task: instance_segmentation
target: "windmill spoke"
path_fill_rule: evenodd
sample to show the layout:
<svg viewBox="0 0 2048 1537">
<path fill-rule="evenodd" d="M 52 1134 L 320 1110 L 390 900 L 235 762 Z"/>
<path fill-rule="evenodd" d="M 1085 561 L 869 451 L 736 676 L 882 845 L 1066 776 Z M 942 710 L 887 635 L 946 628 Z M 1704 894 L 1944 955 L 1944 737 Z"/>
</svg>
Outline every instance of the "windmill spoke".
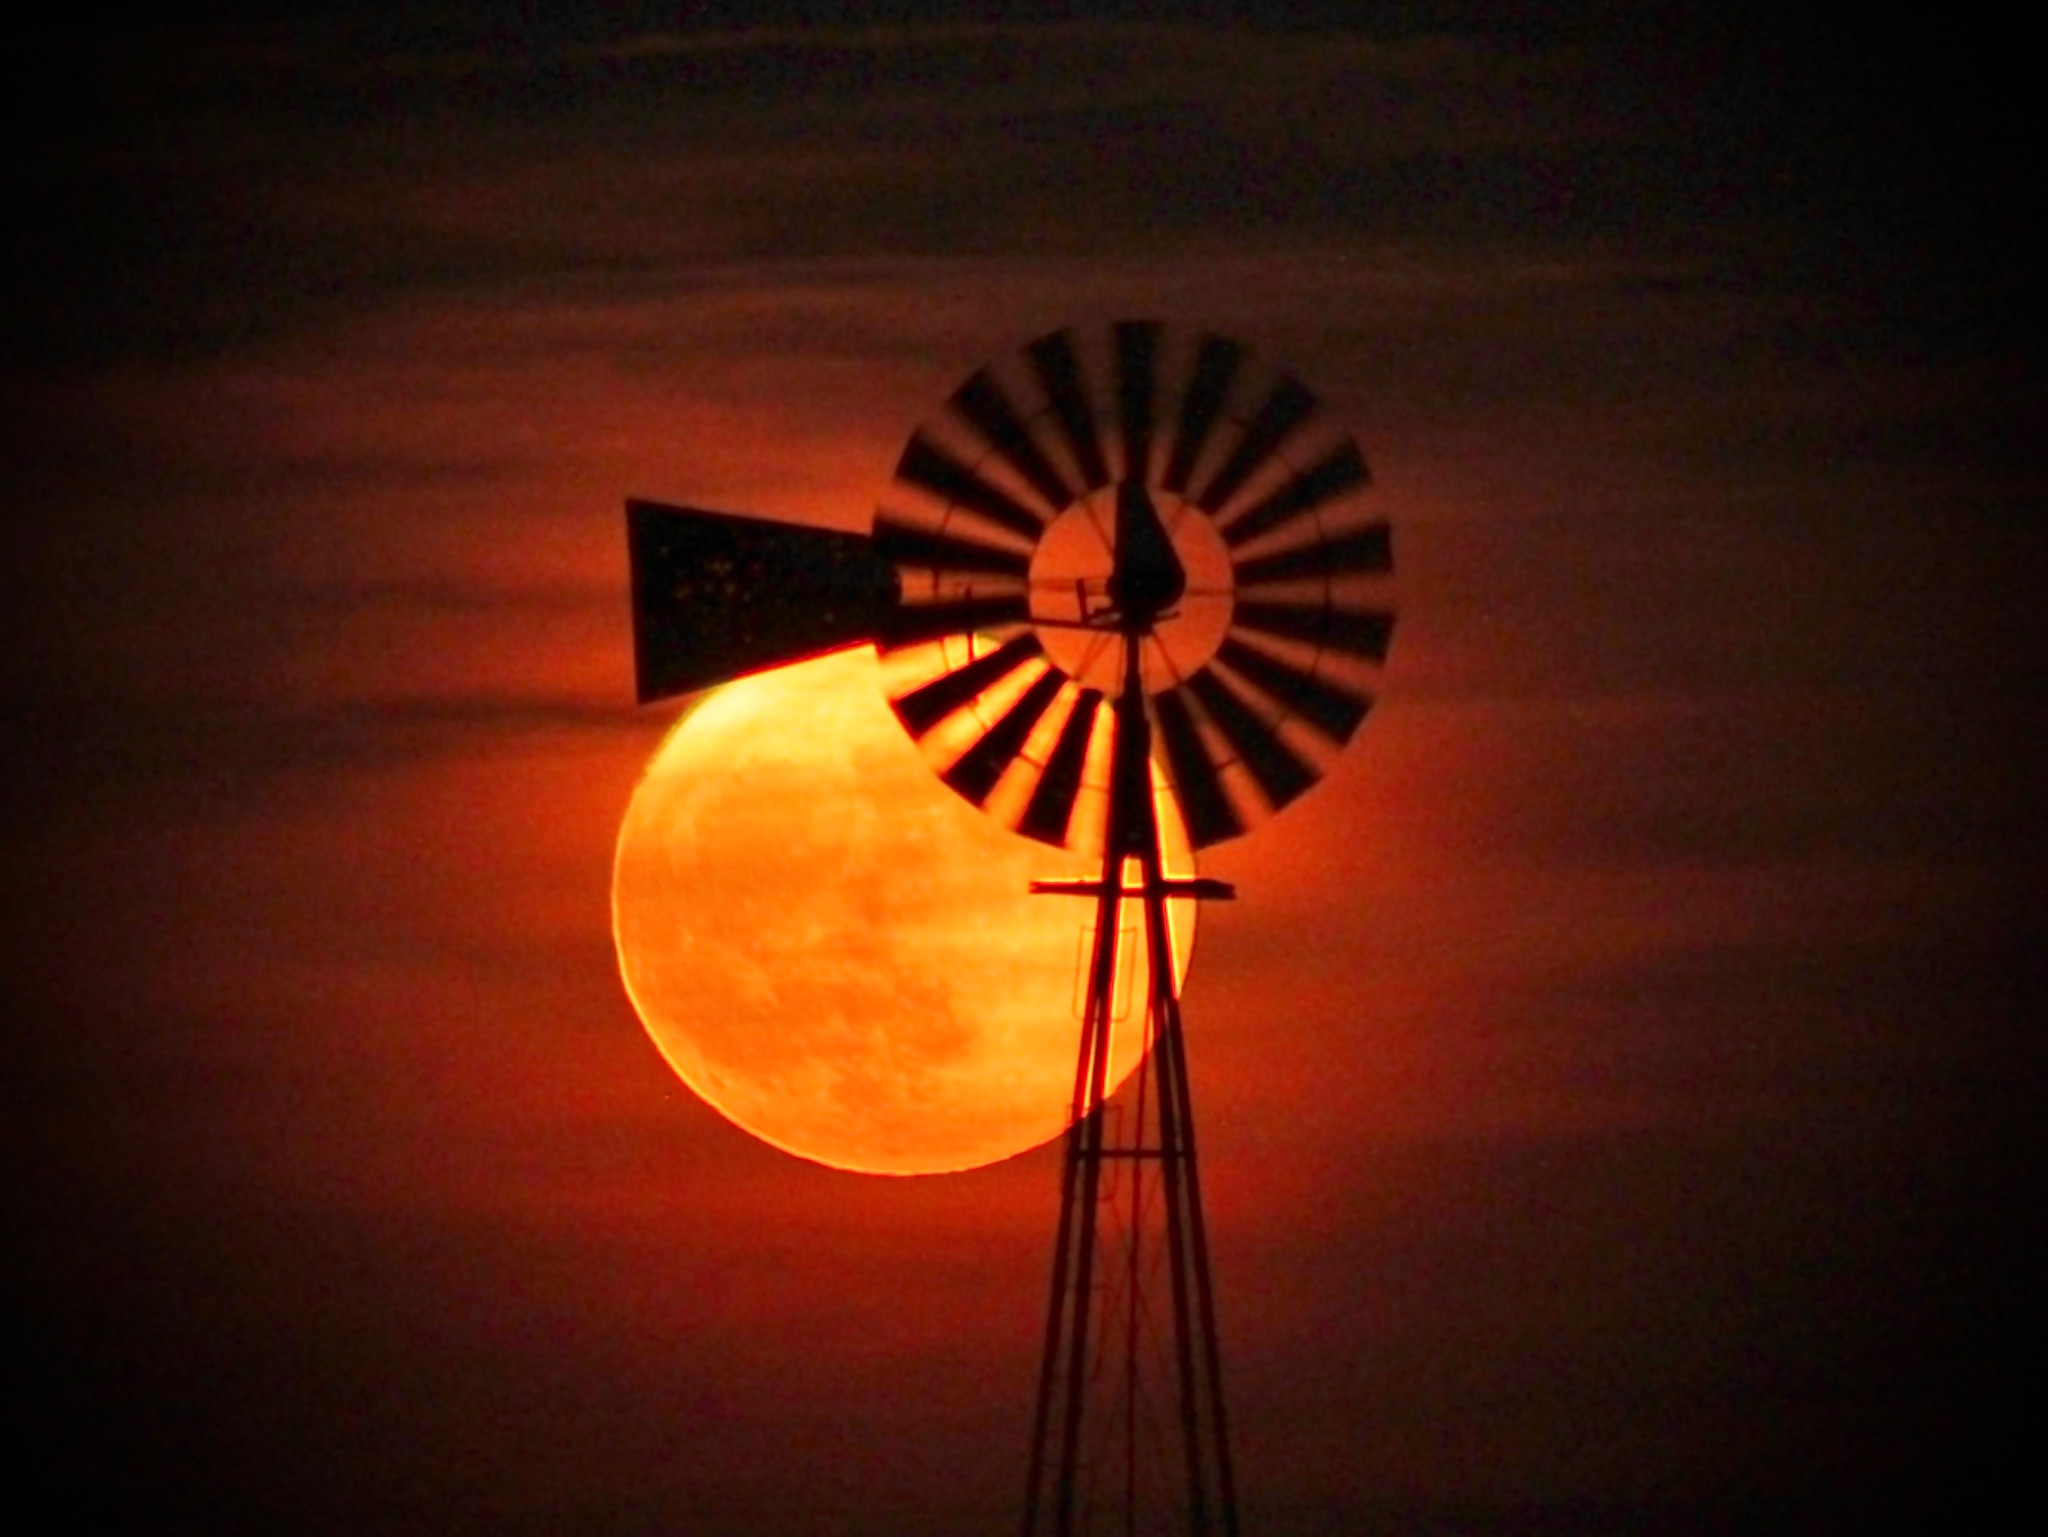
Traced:
<svg viewBox="0 0 2048 1537">
<path fill-rule="evenodd" d="M 1007 576 L 1023 579 L 1028 575 L 1030 558 L 1027 553 L 986 544 L 948 532 L 928 529 L 911 523 L 898 514 L 884 511 L 875 520 L 873 535 L 877 552 L 892 563 L 951 573 L 969 573 Z"/>
<path fill-rule="evenodd" d="M 1104 649 L 1113 639 L 1113 632 L 1099 629 L 1087 644 L 1080 659 L 1079 671 L 1087 674 L 1101 656 Z"/>
<path fill-rule="evenodd" d="M 1054 415 L 1089 491 L 1108 484 L 1110 476 L 1105 462 L 1074 345 L 1074 332 L 1065 329 L 1039 338 L 1027 348 L 1037 379 L 1046 393 Z"/>
<path fill-rule="evenodd" d="M 1167 766 L 1193 846 L 1199 849 L 1242 834 L 1243 824 L 1225 794 L 1218 768 L 1205 749 L 1182 690 L 1176 687 L 1158 694 L 1151 701 L 1167 760 Z"/>
<path fill-rule="evenodd" d="M 1233 626 L 1322 648 L 1330 648 L 1377 662 L 1385 662 L 1395 615 L 1387 611 L 1261 600 L 1239 600 L 1231 613 Z"/>
<path fill-rule="evenodd" d="M 893 702 L 893 708 L 914 737 L 922 738 L 941 721 L 964 707 L 997 682 L 1033 658 L 1042 655 L 1042 646 L 1036 634 L 1027 630 L 954 671 L 943 674 Z"/>
<path fill-rule="evenodd" d="M 1050 669 L 1032 684 L 1001 719 L 942 774 L 942 778 L 953 789 L 978 805 L 985 803 L 1005 769 L 1020 755 L 1033 729 L 1066 682 L 1065 674 Z"/>
<path fill-rule="evenodd" d="M 1236 566 L 1236 578 L 1240 588 L 1348 574 L 1384 574 L 1391 570 L 1390 528 L 1384 523 L 1373 523 L 1327 542 L 1312 543 L 1248 561 Z"/>
<path fill-rule="evenodd" d="M 1370 699 L 1342 686 L 1227 636 L 1217 652 L 1217 660 L 1232 669 L 1286 708 L 1306 720 L 1337 745 L 1349 741 L 1371 706 Z"/>
<path fill-rule="evenodd" d="M 1075 803 L 1079 796 L 1085 762 L 1096 718 L 1105 698 L 1097 689 L 1085 688 L 1078 696 L 1019 824 L 1018 831 L 1041 842 L 1062 845 L 1066 840 Z"/>
<path fill-rule="evenodd" d="M 1043 532 L 1046 520 L 988 481 L 919 432 L 913 434 L 895 471 L 898 480 L 919 487 L 947 504 L 964 508 L 1029 540 L 1036 540 Z"/>
<path fill-rule="evenodd" d="M 1211 668 L 1204 668 L 1190 679 L 1189 687 L 1276 810 L 1287 805 L 1318 778 L 1316 771 L 1233 690 Z"/>
<path fill-rule="evenodd" d="M 1369 483 L 1369 470 L 1355 443 L 1348 440 L 1316 464 L 1300 472 L 1222 528 L 1224 541 L 1233 549 L 1292 522 L 1346 492 Z"/>
<path fill-rule="evenodd" d="M 961 386 L 952 399 L 953 408 L 976 428 L 998 454 L 1042 497 L 1049 513 L 1057 514 L 1073 500 L 1075 493 L 1049 461 L 1008 398 L 987 370 L 980 370 Z"/>
<path fill-rule="evenodd" d="M 1161 483 L 1165 490 L 1181 494 L 1220 413 L 1243 357 L 1243 348 L 1234 342 L 1212 335 L 1202 336 L 1193 375 L 1182 404 L 1172 451 Z"/>
<path fill-rule="evenodd" d="M 882 649 L 898 649 L 912 644 L 987 630 L 1001 630 L 1029 622 L 1028 602 L 1023 593 L 900 606 L 885 617 L 879 639 Z"/>
<path fill-rule="evenodd" d="M 1282 376 L 1247 426 L 1229 458 L 1196 499 L 1206 512 L 1214 517 L 1266 462 L 1293 432 L 1313 414 L 1318 404 L 1315 396 L 1291 376 Z"/>
</svg>

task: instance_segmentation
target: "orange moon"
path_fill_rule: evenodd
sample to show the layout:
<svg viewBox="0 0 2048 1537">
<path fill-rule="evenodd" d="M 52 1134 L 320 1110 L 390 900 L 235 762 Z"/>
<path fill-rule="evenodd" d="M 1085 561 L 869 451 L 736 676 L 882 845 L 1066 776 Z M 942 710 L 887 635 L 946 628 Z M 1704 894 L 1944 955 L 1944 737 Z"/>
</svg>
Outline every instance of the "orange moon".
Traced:
<svg viewBox="0 0 2048 1537">
<path fill-rule="evenodd" d="M 697 1094 L 746 1131 L 790 1153 L 841 1169 L 898 1175 L 959 1170 L 1001 1160 L 1059 1135 L 1070 1118 L 1079 1030 L 1080 975 L 1095 914 L 1091 900 L 1029 894 L 1031 879 L 1087 873 L 1075 857 L 1014 835 L 942 786 L 885 704 L 874 651 L 864 647 L 744 679 L 707 696 L 674 727 L 647 767 L 620 829 L 612 889 L 614 933 L 624 985 L 659 1052 Z M 1141 1058 L 1145 962 L 1136 954 L 1120 967 L 1119 1022 L 1112 1034 L 1112 1079 L 1120 1082 Z M 1192 868 L 1171 798 L 1158 794 L 1170 864 Z M 1172 904 L 1177 974 L 1183 974 L 1193 934 L 1193 904 Z M 1125 902 L 1120 932 L 1141 933 L 1136 904 Z"/>
</svg>

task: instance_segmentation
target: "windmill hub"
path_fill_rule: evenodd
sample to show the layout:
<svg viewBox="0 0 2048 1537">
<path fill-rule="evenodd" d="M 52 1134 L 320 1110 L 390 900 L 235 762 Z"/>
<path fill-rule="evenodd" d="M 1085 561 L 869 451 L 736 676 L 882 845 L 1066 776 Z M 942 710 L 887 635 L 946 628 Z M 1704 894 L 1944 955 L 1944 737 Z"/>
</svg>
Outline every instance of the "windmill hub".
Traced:
<svg viewBox="0 0 2048 1537">
<path fill-rule="evenodd" d="M 1117 488 L 1117 512 L 1114 560 L 1108 590 L 1117 610 L 1118 628 L 1127 635 L 1143 636 L 1185 591 L 1187 576 L 1143 479 L 1131 478 L 1120 482 Z"/>
<path fill-rule="evenodd" d="M 1032 556 L 1029 575 L 1031 621 L 1047 657 L 1081 685 L 1113 697 L 1121 681 L 1122 660 L 1115 636 L 1134 633 L 1141 637 L 1140 662 L 1144 690 L 1152 695 L 1187 680 L 1212 660 L 1228 632 L 1234 606 L 1229 552 L 1210 521 L 1176 495 L 1153 489 L 1149 494 L 1181 578 L 1178 593 L 1132 592 L 1128 571 L 1120 576 L 1117 555 L 1124 546 L 1117 527 L 1122 487 L 1087 493 L 1054 518 Z"/>
</svg>

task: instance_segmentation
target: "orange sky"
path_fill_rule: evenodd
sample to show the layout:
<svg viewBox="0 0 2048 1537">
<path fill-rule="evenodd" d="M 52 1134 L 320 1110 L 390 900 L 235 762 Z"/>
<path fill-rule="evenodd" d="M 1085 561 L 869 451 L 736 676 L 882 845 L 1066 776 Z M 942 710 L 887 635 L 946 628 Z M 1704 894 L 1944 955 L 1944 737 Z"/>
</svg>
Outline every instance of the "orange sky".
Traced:
<svg viewBox="0 0 2048 1537">
<path fill-rule="evenodd" d="M 1489 34 L 1454 9 L 1264 32 L 1218 23 L 901 27 L 877 9 L 829 29 L 579 18 L 556 31 L 304 22 L 57 44 L 52 77 L 103 110 L 11 173 L 18 205 L 47 207 L 7 306 L 11 772 L 8 1303 L 52 1488 L 144 1528 L 381 1532 L 926 1532 L 1005 1529 L 1019 1490 L 1058 1169 L 1050 1152 L 948 1180 L 861 1180 L 746 1139 L 677 1084 L 638 1028 L 611 960 L 607 892 L 614 833 L 667 713 L 634 711 L 620 504 L 630 494 L 860 528 L 914 425 L 975 365 L 1054 325 L 1150 312 L 1246 336 L 1320 387 L 1366 448 L 1395 531 L 1402 612 L 1385 701 L 1333 775 L 1295 810 L 1207 862 L 1243 899 L 1207 915 L 1186 1005 L 1247 1530 L 1280 1535 L 1457 1518 L 1463 1531 L 1769 1530 L 1948 1491 L 2019 1337 L 2035 1072 L 2024 961 L 2038 937 L 2028 728 L 2038 726 L 2039 412 L 2034 366 L 1999 325 L 2006 205 L 1927 170 L 1915 133 L 1951 150 L 1991 120 L 1888 116 L 1917 64 L 1879 39 L 1852 59 L 1789 24 L 1734 53 L 1714 26 Z"/>
</svg>

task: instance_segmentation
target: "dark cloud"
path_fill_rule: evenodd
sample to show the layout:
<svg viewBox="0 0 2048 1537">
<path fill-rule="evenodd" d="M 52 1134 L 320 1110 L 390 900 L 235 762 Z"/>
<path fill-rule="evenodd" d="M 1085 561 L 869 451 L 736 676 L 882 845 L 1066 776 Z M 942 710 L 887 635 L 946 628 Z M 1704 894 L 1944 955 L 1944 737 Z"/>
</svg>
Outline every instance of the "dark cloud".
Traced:
<svg viewBox="0 0 2048 1537">
<path fill-rule="evenodd" d="M 98 807 L 115 817 L 174 814 L 191 822 L 274 815 L 280 801 L 320 803 L 353 775 L 390 773 L 425 760 L 480 757 L 509 752 L 564 734 L 646 733 L 616 702 L 544 697 L 488 697 L 309 702 L 295 709 L 267 700 L 183 700 L 157 704 L 115 696 L 12 703 L 7 720 L 19 746 L 5 796 L 16 816 L 78 816 Z"/>
<path fill-rule="evenodd" d="M 731 255 L 837 257 L 1132 251 L 1212 238 L 1259 242 L 1397 237 L 1543 250 L 1596 238 L 1741 268 L 1752 282 L 1822 282 L 1888 294 L 1900 323 L 1928 336 L 1954 330 L 1963 296 L 1937 294 L 1942 251 L 1974 264 L 2007 216 L 1995 195 L 1963 192 L 2001 159 L 1989 133 L 1958 176 L 1928 163 L 1928 142 L 1965 149 L 1958 125 L 1884 107 L 1900 65 L 1882 43 L 1832 50 L 1796 26 L 1747 31 L 1592 9 L 1516 37 L 1453 7 L 1310 13 L 1279 29 L 1232 16 L 1145 22 L 1090 8 L 1062 20 L 794 13 L 650 22 L 627 11 L 559 19 L 338 28 L 309 18 L 267 27 L 130 34 L 61 52 L 51 75 L 51 142 L 9 177 L 44 216 L 15 224 L 9 351 L 57 362 L 214 349 L 348 317 L 409 293 L 664 284 Z M 1986 304 L 2008 290 L 1980 281 Z"/>
</svg>

